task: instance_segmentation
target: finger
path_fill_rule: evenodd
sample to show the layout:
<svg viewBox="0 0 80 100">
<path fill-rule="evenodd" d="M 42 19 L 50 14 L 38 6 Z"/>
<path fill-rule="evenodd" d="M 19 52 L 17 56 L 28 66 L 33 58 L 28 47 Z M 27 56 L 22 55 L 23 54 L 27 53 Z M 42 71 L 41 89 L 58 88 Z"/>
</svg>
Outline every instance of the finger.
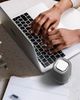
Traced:
<svg viewBox="0 0 80 100">
<path fill-rule="evenodd" d="M 50 41 L 47 45 L 47 47 L 51 49 L 52 47 L 53 49 L 53 46 L 51 42 Z"/>
<path fill-rule="evenodd" d="M 61 35 L 59 34 L 55 34 L 53 35 L 49 35 L 48 38 L 50 41 L 58 39 L 61 39 Z"/>
<path fill-rule="evenodd" d="M 40 27 L 39 31 L 42 31 L 43 34 L 46 34 L 47 32 L 47 28 L 45 28 L 45 24 L 47 23 L 48 25 L 50 23 L 48 19 L 49 18 L 45 16 L 44 18 L 39 21 Z"/>
<path fill-rule="evenodd" d="M 53 25 L 52 24 L 50 28 L 56 28 L 58 26 L 59 22 L 60 21 L 56 21 Z"/>
<path fill-rule="evenodd" d="M 55 53 L 59 51 L 64 49 L 65 47 L 65 45 L 63 44 L 59 45 L 56 45 L 56 48 L 54 50 Z"/>
<path fill-rule="evenodd" d="M 63 44 L 63 41 L 60 39 L 56 39 L 58 40 L 52 40 L 52 45 L 55 46 L 53 45 L 58 45 Z"/>
<path fill-rule="evenodd" d="M 56 39 L 58 40 L 54 40 L 50 41 L 46 40 L 48 42 L 45 42 L 49 48 L 51 48 L 56 47 L 55 50 L 57 47 L 57 45 L 59 45 L 63 44 L 63 41 L 60 39 Z"/>
<path fill-rule="evenodd" d="M 43 20 L 44 15 L 43 14 L 39 14 L 39 16 L 37 16 L 34 20 L 32 24 L 32 28 L 34 33 L 38 33 L 38 30 L 40 29 L 38 29 L 40 25 L 39 22 L 42 18 Z"/>
<path fill-rule="evenodd" d="M 52 22 L 49 20 L 49 17 L 45 23 L 44 23 L 43 27 L 44 31 L 43 29 L 44 33 L 45 34 L 46 34 L 48 30 L 48 29 L 50 26 Z"/>
<path fill-rule="evenodd" d="M 38 18 L 34 20 L 32 24 L 32 28 L 34 33 L 38 33 L 38 30 L 37 32 L 39 24 L 38 23 L 41 18 L 42 17 L 38 17 Z"/>
<path fill-rule="evenodd" d="M 48 19 L 45 15 L 41 20 L 38 21 L 38 31 L 37 29 L 38 33 L 41 29 L 44 34 L 44 30 L 46 30 L 44 27 L 45 23 L 47 23 Z"/>
<path fill-rule="evenodd" d="M 56 20 L 52 23 L 51 24 L 49 27 L 48 32 L 51 32 L 58 24 L 57 20 Z"/>
<path fill-rule="evenodd" d="M 38 19 L 39 20 L 40 19 L 42 15 L 40 14 L 33 20 L 32 25 L 32 29 L 34 26 Z"/>
<path fill-rule="evenodd" d="M 43 14 L 40 13 L 34 20 L 35 22 L 39 21 L 43 16 L 44 18 Z"/>
<path fill-rule="evenodd" d="M 50 41 L 49 41 L 47 36 L 45 35 L 43 35 L 43 42 L 47 45 L 48 45 Z"/>
<path fill-rule="evenodd" d="M 59 33 L 59 29 L 52 28 L 54 29 L 50 32 L 48 32 L 48 35 L 54 35 Z"/>
</svg>

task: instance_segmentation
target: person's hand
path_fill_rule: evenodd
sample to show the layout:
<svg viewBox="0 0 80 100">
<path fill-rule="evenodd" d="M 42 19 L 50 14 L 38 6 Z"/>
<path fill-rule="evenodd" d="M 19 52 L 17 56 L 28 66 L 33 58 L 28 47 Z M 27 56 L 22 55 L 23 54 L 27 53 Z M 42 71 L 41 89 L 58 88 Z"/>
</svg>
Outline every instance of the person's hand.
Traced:
<svg viewBox="0 0 80 100">
<path fill-rule="evenodd" d="M 45 34 L 46 33 L 48 32 L 46 31 L 50 31 L 57 26 L 60 20 L 61 14 L 68 9 L 72 7 L 72 3 L 71 0 L 60 0 L 60 2 L 56 3 L 52 8 L 38 15 L 34 20 L 32 24 L 32 27 L 33 33 L 39 33 L 41 29 L 41 33 Z"/>
<path fill-rule="evenodd" d="M 55 6 L 50 9 L 38 15 L 34 20 L 32 24 L 32 28 L 34 33 L 39 33 L 41 29 L 41 33 L 45 33 L 44 34 L 48 31 L 49 31 L 57 26 L 59 22 L 61 15 L 60 11 L 58 7 Z"/>
<path fill-rule="evenodd" d="M 53 49 L 54 52 L 56 52 L 63 49 L 71 46 L 72 45 L 80 42 L 80 30 L 79 29 L 73 30 L 66 29 L 60 28 L 62 29 L 56 29 L 52 31 L 47 34 L 48 35 L 47 38 L 48 36 L 47 41 L 50 41 L 48 42 L 49 44 L 48 45 L 56 48 Z"/>
</svg>

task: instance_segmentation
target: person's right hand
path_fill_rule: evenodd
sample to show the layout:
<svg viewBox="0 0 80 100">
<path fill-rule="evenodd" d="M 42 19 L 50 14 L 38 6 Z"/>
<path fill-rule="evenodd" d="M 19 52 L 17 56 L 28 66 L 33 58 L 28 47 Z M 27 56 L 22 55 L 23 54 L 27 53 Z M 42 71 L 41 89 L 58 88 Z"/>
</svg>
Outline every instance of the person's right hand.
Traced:
<svg viewBox="0 0 80 100">
<path fill-rule="evenodd" d="M 41 33 L 44 34 L 48 31 L 50 32 L 51 30 L 57 26 L 60 20 L 61 14 L 60 9 L 58 7 L 54 6 L 52 8 L 44 12 L 39 14 L 34 20 L 32 24 L 33 33 L 39 33 L 41 29 Z"/>
<path fill-rule="evenodd" d="M 47 46 L 52 47 L 56 46 L 55 47 L 55 49 L 54 47 L 53 52 L 58 52 L 56 51 L 62 50 L 71 46 L 75 44 L 80 43 L 80 29 L 71 30 L 63 28 L 59 28 L 61 29 L 55 29 L 47 34 L 48 36 L 47 41 L 46 39 L 47 42 L 45 43 L 48 43 Z"/>
</svg>

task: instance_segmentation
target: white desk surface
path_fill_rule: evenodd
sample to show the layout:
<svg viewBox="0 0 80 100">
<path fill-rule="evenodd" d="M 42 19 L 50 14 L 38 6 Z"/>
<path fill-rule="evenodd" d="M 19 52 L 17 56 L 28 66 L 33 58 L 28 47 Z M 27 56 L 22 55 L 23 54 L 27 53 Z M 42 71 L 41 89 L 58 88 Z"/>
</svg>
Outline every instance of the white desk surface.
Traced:
<svg viewBox="0 0 80 100">
<path fill-rule="evenodd" d="M 3 56 L 6 61 L 7 61 L 9 68 L 9 70 L 6 75 L 9 76 L 9 75 L 13 75 L 15 72 L 15 75 L 24 75 L 22 74 L 23 72 L 26 76 L 30 75 L 34 75 L 39 74 L 38 69 L 37 71 L 34 67 L 33 69 L 33 65 L 25 55 L 11 38 L 7 33 L 6 35 L 6 32 L 1 26 L 0 31 L 0 40 L 4 41 L 3 42 L 2 51 L 1 49 L 0 53 L 3 52 Z M 67 85 L 67 89 L 68 87 L 71 91 L 71 99 L 69 100 L 80 100 L 79 93 L 80 95 L 80 54 L 78 54 L 78 55 L 71 59 L 72 65 L 72 71 L 71 80 L 69 81 L 69 85 Z M 31 5 L 31 7 L 37 3 L 41 2 L 41 1 L 45 3 L 45 5 L 46 3 L 48 7 L 51 7 L 53 5 L 53 1 L 51 0 L 30 0 L 32 1 L 28 0 L 10 0 L 12 1 L 8 1 L 6 2 L 11 2 L 12 4 L 15 3 L 15 7 L 17 7 L 17 5 L 21 7 L 23 5 L 25 6 L 30 7 Z M 1 70 L 0 73 L 2 76 L 0 83 L 0 95 L 2 91 L 3 93 L 3 89 L 2 86 L 4 85 L 5 79 L 5 75 L 2 75 L 2 74 Z M 19 67 L 20 67 L 22 66 L 24 67 L 20 69 Z M 21 5 L 19 5 L 18 2 L 21 4 L 23 4 Z M 14 64 L 14 69 L 13 67 Z M 5 73 L 4 71 L 3 74 Z M 27 59 L 27 63 L 26 61 Z M 3 81 L 4 79 L 4 83 Z M 29 67 L 26 67 L 27 66 Z"/>
</svg>

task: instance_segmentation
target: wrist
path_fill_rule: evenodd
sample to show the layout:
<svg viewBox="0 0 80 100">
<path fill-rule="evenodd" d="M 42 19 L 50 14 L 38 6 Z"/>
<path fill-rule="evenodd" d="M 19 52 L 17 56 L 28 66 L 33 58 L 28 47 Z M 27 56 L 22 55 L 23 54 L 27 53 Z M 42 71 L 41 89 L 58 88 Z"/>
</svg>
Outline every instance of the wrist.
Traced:
<svg viewBox="0 0 80 100">
<path fill-rule="evenodd" d="M 72 0 L 61 0 L 61 1 L 55 4 L 55 7 L 59 10 L 60 14 L 64 13 L 64 11 L 65 11 L 72 7 L 73 5 L 71 1 Z"/>
<path fill-rule="evenodd" d="M 79 42 L 80 40 L 80 29 L 76 29 L 75 31 L 76 31 L 79 38 Z"/>
</svg>

